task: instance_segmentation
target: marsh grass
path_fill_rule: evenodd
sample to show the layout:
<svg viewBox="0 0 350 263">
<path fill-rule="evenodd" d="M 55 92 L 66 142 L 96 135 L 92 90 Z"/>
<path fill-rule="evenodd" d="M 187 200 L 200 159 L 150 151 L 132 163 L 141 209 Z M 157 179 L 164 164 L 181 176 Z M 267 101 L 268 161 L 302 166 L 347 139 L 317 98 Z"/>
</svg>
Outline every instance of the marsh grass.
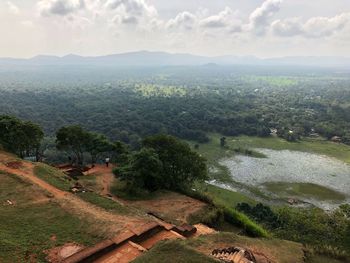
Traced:
<svg viewBox="0 0 350 263">
<path fill-rule="evenodd" d="M 288 197 L 292 195 L 298 197 L 298 196 L 309 197 L 317 199 L 323 201 L 327 200 L 331 200 L 342 201 L 346 199 L 345 195 L 341 193 L 320 185 L 318 185 L 311 183 L 298 183 L 276 182 L 269 182 L 263 184 L 267 190 L 277 194 L 282 197 L 283 196 Z"/>
</svg>

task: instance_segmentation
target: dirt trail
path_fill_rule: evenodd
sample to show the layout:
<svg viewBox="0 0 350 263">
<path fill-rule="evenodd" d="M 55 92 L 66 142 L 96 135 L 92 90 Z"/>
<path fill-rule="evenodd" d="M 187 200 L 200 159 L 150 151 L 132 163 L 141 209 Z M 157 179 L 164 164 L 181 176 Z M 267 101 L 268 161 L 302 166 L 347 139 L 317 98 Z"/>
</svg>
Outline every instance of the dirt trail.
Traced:
<svg viewBox="0 0 350 263">
<path fill-rule="evenodd" d="M 19 176 L 21 176 L 36 185 L 45 190 L 53 195 L 60 205 L 65 210 L 78 216 L 78 217 L 87 219 L 92 222 L 98 222 L 101 224 L 95 224 L 103 227 L 108 235 L 112 236 L 118 233 L 125 228 L 132 228 L 137 225 L 146 223 L 149 219 L 138 216 L 121 215 L 108 212 L 101 208 L 84 201 L 78 197 L 71 193 L 60 190 L 35 176 L 33 172 L 34 164 L 27 162 L 21 162 L 21 167 L 17 169 L 9 167 L 6 164 L 0 163 L 0 170 Z"/>
<path fill-rule="evenodd" d="M 63 191 L 58 189 L 33 175 L 33 171 L 34 165 L 30 163 L 22 162 L 21 163 L 21 168 L 19 169 L 12 168 L 1 163 L 0 164 L 0 170 L 1 170 L 8 173 L 18 175 L 23 177 L 42 188 L 53 195 L 54 195 L 55 198 L 62 198 L 69 194 L 69 193 Z"/>
<path fill-rule="evenodd" d="M 107 167 L 104 165 L 94 165 L 96 166 L 88 171 L 89 172 L 84 173 L 85 175 L 96 174 L 97 176 L 97 180 L 98 184 L 102 187 L 100 194 L 105 195 L 111 194 L 110 193 L 110 188 L 112 184 L 114 179 L 114 175 L 112 171 L 113 167 L 112 166 L 108 167 Z"/>
<path fill-rule="evenodd" d="M 115 177 L 115 176 L 112 171 L 115 166 L 111 165 L 107 167 L 104 165 L 95 165 L 95 167 L 91 169 L 84 173 L 85 177 L 93 174 L 96 175 L 96 181 L 99 186 L 99 194 L 106 196 L 110 196 L 108 197 L 121 205 L 125 206 L 128 202 L 127 201 L 112 195 L 110 191 L 111 188 L 113 184 Z"/>
</svg>

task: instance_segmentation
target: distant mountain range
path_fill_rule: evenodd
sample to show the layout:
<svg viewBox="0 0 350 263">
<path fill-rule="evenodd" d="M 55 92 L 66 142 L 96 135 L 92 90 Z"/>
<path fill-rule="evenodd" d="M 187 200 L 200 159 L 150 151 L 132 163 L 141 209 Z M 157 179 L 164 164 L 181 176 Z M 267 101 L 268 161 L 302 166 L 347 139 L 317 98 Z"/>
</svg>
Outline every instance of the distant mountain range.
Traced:
<svg viewBox="0 0 350 263">
<path fill-rule="evenodd" d="M 350 58 L 340 57 L 286 57 L 262 59 L 252 56 L 225 56 L 211 57 L 199 56 L 188 54 L 174 54 L 163 52 L 140 51 L 138 52 L 133 52 L 94 57 L 84 56 L 80 56 L 72 54 L 61 57 L 40 55 L 29 59 L 0 58 L 0 65 L 4 66 L 9 65 L 44 65 L 48 66 L 61 65 L 78 65 L 107 66 L 182 66 L 214 64 L 221 65 L 269 65 L 274 66 L 278 65 L 293 66 L 306 66 L 329 67 L 350 67 Z"/>
</svg>

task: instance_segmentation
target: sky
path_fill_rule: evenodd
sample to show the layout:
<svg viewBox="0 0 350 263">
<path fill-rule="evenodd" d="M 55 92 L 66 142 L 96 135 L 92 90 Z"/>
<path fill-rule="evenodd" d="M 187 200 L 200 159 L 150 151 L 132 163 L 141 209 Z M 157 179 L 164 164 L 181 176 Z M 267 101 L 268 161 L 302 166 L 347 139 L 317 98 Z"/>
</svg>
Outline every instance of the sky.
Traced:
<svg viewBox="0 0 350 263">
<path fill-rule="evenodd" d="M 19 57 L 28 58 L 39 54 L 63 56 L 69 54 L 75 54 L 87 56 L 94 56 L 144 50 L 177 53 L 189 53 L 198 55 L 213 56 L 227 55 L 269 57 L 296 56 L 337 56 L 350 57 L 350 0 L 214 0 L 178 0 L 174 1 L 164 0 L 0 0 L 0 57 Z"/>
</svg>

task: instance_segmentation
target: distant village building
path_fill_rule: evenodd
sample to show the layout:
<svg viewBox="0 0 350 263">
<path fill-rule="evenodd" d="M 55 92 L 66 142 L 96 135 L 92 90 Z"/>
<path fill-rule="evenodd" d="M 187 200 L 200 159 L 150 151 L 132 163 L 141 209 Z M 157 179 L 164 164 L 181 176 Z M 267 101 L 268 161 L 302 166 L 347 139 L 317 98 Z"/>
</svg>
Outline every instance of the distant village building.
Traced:
<svg viewBox="0 0 350 263">
<path fill-rule="evenodd" d="M 337 136 L 333 136 L 331 139 L 332 143 L 333 142 L 341 143 L 342 139 L 341 141 L 341 137 Z"/>
<path fill-rule="evenodd" d="M 309 136 L 315 138 L 320 137 L 320 135 L 318 134 L 319 133 L 313 132 L 309 134 Z"/>
<path fill-rule="evenodd" d="M 270 128 L 270 135 L 275 136 L 277 136 L 277 129 L 275 128 Z"/>
</svg>

